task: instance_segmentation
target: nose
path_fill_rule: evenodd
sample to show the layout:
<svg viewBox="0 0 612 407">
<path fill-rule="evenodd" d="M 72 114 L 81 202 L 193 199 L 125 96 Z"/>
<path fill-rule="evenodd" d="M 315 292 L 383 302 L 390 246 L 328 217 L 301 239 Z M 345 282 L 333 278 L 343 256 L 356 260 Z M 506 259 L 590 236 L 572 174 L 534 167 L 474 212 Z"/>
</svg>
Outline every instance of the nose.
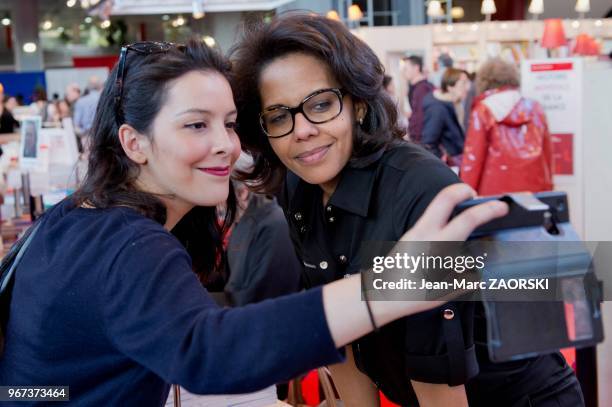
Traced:
<svg viewBox="0 0 612 407">
<path fill-rule="evenodd" d="M 233 131 L 226 128 L 224 124 L 214 131 L 213 146 L 211 152 L 216 155 L 226 156 L 233 154 L 234 150 L 239 149 L 240 144 L 237 135 Z"/>
<path fill-rule="evenodd" d="M 297 113 L 294 118 L 294 127 L 293 131 L 294 135 L 297 140 L 305 140 L 319 133 L 316 125 L 307 120 L 305 116 L 301 113 Z"/>
</svg>

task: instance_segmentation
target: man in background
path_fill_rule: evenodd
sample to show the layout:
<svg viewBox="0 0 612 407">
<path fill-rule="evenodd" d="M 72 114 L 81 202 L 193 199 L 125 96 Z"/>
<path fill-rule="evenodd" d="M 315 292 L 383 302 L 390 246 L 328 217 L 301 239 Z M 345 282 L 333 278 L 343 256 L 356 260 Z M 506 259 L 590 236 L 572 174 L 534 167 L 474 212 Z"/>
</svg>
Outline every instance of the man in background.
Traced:
<svg viewBox="0 0 612 407">
<path fill-rule="evenodd" d="M 13 116 L 10 109 L 6 108 L 4 101 L 4 87 L 0 82 L 0 133 L 14 133 L 16 127 L 19 127 L 19 123 Z M 0 155 L 2 154 L 0 151 Z"/>
<path fill-rule="evenodd" d="M 77 100 L 74 107 L 74 122 L 75 130 L 80 139 L 82 145 L 79 147 L 83 147 L 87 145 L 85 141 L 92 126 L 103 83 L 96 75 L 89 78 L 87 88 L 89 92 Z"/>
<path fill-rule="evenodd" d="M 420 143 L 422 134 L 424 120 L 423 101 L 426 95 L 433 92 L 434 86 L 428 81 L 423 71 L 423 61 L 422 57 L 415 55 L 411 55 L 403 59 L 404 63 L 403 73 L 405 78 L 409 83 L 408 100 L 411 110 L 408 122 L 408 131 L 410 139 L 415 142 Z"/>
</svg>

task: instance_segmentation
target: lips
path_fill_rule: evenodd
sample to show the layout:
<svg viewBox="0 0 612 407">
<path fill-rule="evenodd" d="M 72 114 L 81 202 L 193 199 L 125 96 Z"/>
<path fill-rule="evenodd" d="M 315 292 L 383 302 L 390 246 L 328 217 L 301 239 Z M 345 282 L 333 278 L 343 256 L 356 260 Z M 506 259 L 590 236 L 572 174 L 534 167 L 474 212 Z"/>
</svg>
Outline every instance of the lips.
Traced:
<svg viewBox="0 0 612 407">
<path fill-rule="evenodd" d="M 222 166 L 220 167 L 211 167 L 197 168 L 201 171 L 215 176 L 224 177 L 229 176 L 230 172 L 230 166 Z"/>
<path fill-rule="evenodd" d="M 294 158 L 304 164 L 314 164 L 319 162 L 325 157 L 331 146 L 331 144 L 315 148 L 299 154 Z"/>
</svg>

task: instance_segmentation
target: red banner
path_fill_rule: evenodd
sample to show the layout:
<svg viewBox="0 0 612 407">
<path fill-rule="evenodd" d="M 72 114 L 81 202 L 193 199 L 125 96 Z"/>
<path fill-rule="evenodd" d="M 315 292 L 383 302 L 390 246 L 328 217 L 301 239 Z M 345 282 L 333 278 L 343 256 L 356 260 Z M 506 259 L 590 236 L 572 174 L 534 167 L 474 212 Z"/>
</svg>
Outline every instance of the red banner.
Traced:
<svg viewBox="0 0 612 407">
<path fill-rule="evenodd" d="M 573 166 L 573 134 L 552 134 L 552 142 L 554 162 L 554 175 L 574 175 Z"/>
<path fill-rule="evenodd" d="M 106 67 L 111 71 L 113 67 L 118 60 L 118 55 L 106 55 L 104 56 L 80 57 L 73 57 L 73 66 L 76 68 Z"/>
<path fill-rule="evenodd" d="M 531 65 L 531 71 L 534 72 L 552 71 L 573 70 L 573 63 L 569 62 L 567 63 L 551 63 L 535 64 Z"/>
</svg>

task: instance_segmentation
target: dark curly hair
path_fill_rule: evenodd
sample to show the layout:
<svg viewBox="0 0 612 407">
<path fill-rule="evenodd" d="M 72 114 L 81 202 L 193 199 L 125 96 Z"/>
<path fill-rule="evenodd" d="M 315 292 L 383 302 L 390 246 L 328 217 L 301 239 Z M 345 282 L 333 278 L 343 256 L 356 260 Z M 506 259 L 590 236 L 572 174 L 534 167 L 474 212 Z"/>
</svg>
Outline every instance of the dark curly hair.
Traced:
<svg viewBox="0 0 612 407">
<path fill-rule="evenodd" d="M 247 23 L 238 42 L 229 52 L 234 68 L 233 89 L 238 109 L 239 133 L 243 148 L 254 157 L 254 167 L 250 175 L 242 174 L 254 182 L 253 186 L 258 192 L 276 193 L 284 181 L 286 169 L 273 151 L 266 136 L 260 127 L 259 114 L 262 109 L 259 91 L 259 79 L 264 68 L 275 59 L 293 53 L 302 53 L 316 57 L 329 67 L 330 71 L 340 86 L 352 97 L 354 102 L 364 102 L 368 109 L 362 125 L 354 127 L 353 135 L 354 139 L 351 165 L 366 166 L 374 153 L 385 148 L 396 140 L 400 140 L 404 134 L 397 124 L 397 112 L 395 104 L 383 88 L 384 68 L 372 49 L 339 22 L 312 13 L 290 12 L 275 17 L 269 24 L 259 21 Z"/>
<path fill-rule="evenodd" d="M 166 222 L 166 208 L 157 195 L 138 189 L 136 182 L 141 168 L 125 154 L 118 137 L 119 127 L 126 122 L 140 133 L 152 137 L 152 126 L 155 118 L 167 99 L 168 83 L 192 71 L 213 71 L 221 74 L 230 81 L 231 64 L 220 53 L 208 47 L 201 41 L 192 39 L 183 46 L 170 47 L 166 52 L 146 54 L 128 50 L 120 102 L 117 107 L 115 100 L 116 90 L 117 64 L 112 70 L 101 94 L 90 135 L 91 141 L 87 175 L 84 181 L 72 197 L 75 205 L 88 205 L 102 209 L 119 206 L 127 206 L 162 224 Z M 215 207 L 195 207 L 176 225 L 172 232 L 184 245 L 192 258 L 193 268 L 204 282 L 211 271 L 222 269 L 222 237 L 233 221 L 235 199 L 231 185 L 225 221 L 218 223 Z"/>
</svg>

